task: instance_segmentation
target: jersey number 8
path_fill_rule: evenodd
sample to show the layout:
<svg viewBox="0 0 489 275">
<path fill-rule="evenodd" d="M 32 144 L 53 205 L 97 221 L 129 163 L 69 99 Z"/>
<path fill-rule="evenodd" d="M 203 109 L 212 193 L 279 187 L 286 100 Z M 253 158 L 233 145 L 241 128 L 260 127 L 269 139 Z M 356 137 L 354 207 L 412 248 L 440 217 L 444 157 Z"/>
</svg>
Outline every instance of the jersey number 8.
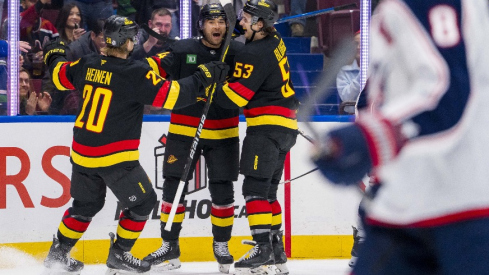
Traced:
<svg viewBox="0 0 489 275">
<path fill-rule="evenodd" d="M 452 47 L 456 45 L 460 42 L 460 34 L 458 25 L 457 20 L 457 15 L 455 10 L 451 7 L 447 5 L 437 5 L 430 11 L 429 15 L 429 19 L 431 27 L 431 34 L 435 43 L 440 47 L 445 48 Z"/>
</svg>

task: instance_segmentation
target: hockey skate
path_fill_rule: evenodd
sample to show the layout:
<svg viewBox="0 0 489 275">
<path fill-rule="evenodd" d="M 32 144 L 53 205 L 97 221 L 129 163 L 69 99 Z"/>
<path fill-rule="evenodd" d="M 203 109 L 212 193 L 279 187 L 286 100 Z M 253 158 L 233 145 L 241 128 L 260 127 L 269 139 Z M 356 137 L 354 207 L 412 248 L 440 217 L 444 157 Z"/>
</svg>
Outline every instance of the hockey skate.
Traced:
<svg viewBox="0 0 489 275">
<path fill-rule="evenodd" d="M 352 226 L 353 230 L 353 234 L 354 242 L 351 252 L 351 256 L 352 256 L 349 262 L 349 266 L 352 267 L 354 266 L 358 258 L 358 253 L 359 249 L 362 244 L 364 240 L 363 234 L 363 230 L 360 226 L 357 230 L 357 228 Z"/>
<path fill-rule="evenodd" d="M 55 236 L 53 236 L 53 242 L 48 254 L 44 261 L 44 265 L 46 268 L 42 275 L 46 275 L 79 274 L 84 267 L 83 263 L 70 257 L 69 254 L 71 248 L 63 246 Z"/>
<path fill-rule="evenodd" d="M 234 260 L 233 256 L 229 253 L 228 244 L 227 242 L 219 242 L 213 241 L 213 246 L 214 256 L 218 263 L 219 271 L 222 273 L 224 273 L 228 274 L 231 265 L 234 261 Z"/>
<path fill-rule="evenodd" d="M 235 270 L 236 275 L 254 274 L 265 275 L 269 275 L 276 274 L 273 267 L 274 263 L 274 256 L 272 247 L 271 243 L 257 243 L 253 241 L 243 240 L 242 243 L 245 244 L 253 245 L 253 248 L 250 250 L 234 264 Z"/>
<path fill-rule="evenodd" d="M 287 257 L 284 250 L 284 246 L 282 238 L 283 234 L 283 231 L 275 230 L 273 231 L 272 232 L 272 244 L 275 263 L 275 267 L 276 267 L 275 271 L 277 275 L 285 275 L 289 274 L 289 271 L 286 265 L 287 259 Z"/>
<path fill-rule="evenodd" d="M 138 259 L 131 254 L 130 251 L 125 251 L 121 249 L 118 245 L 114 243 L 115 235 L 111 232 L 109 235 L 111 239 L 111 244 L 108 258 L 106 264 L 108 268 L 106 275 L 127 274 L 139 274 L 143 273 L 148 274 L 151 267 L 150 263 L 146 261 Z"/>
<path fill-rule="evenodd" d="M 149 262 L 151 266 L 152 271 L 165 271 L 170 270 L 177 269 L 181 267 L 181 263 L 179 259 L 180 253 L 179 244 L 179 240 L 173 241 L 167 241 L 163 240 L 161 247 L 157 250 L 153 252 L 146 256 L 143 260 Z"/>
</svg>

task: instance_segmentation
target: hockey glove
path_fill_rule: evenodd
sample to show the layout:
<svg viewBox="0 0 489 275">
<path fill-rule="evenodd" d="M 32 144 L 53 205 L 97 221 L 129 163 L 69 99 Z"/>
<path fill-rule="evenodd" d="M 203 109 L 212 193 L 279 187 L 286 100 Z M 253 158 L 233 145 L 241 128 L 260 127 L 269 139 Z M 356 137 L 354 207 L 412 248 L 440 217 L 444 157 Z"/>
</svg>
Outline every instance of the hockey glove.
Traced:
<svg viewBox="0 0 489 275">
<path fill-rule="evenodd" d="M 234 38 L 236 38 L 244 34 L 245 32 L 243 28 L 240 24 L 240 20 L 237 20 L 233 31 L 232 36 Z"/>
<path fill-rule="evenodd" d="M 45 44 L 43 51 L 44 51 L 44 62 L 48 67 L 56 58 L 61 56 L 64 57 L 66 56 L 66 47 L 64 42 L 58 39 L 54 40 L 52 40 Z"/>
<path fill-rule="evenodd" d="M 208 63 L 199 65 L 196 74 L 201 84 L 205 87 L 207 87 L 213 83 L 219 83 L 225 81 L 225 80 L 230 68 L 226 63 L 218 61 L 213 61 Z"/>
<path fill-rule="evenodd" d="M 325 148 L 312 159 L 326 178 L 333 183 L 341 185 L 356 185 L 372 168 L 386 163 L 395 158 L 402 147 L 405 141 L 399 130 L 392 125 L 389 121 L 378 116 L 364 114 L 359 121 L 351 125 L 334 130 L 329 133 L 325 141 Z"/>
</svg>

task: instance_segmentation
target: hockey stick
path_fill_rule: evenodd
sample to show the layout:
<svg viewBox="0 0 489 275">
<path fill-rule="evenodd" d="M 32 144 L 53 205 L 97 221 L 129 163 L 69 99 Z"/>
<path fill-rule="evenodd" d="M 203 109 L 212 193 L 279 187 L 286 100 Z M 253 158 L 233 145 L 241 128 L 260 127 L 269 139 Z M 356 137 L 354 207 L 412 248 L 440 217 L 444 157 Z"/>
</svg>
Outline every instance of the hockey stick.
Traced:
<svg viewBox="0 0 489 275">
<path fill-rule="evenodd" d="M 275 24 L 278 24 L 301 18 L 307 18 L 324 14 L 329 13 L 335 11 L 347 9 L 356 9 L 358 4 L 354 3 L 349 3 L 351 4 L 347 4 L 329 8 L 324 9 L 306 13 L 290 16 L 279 19 Z"/>
<path fill-rule="evenodd" d="M 187 159 L 185 166 L 184 171 L 179 183 L 173 202 L 168 219 L 164 228 L 165 231 L 170 231 L 176 212 L 179 202 L 181 196 L 188 177 L 190 173 L 192 161 L 198 145 L 200 137 L 213 96 L 216 89 L 217 83 L 214 83 L 206 101 L 197 130 L 195 135 L 190 149 L 190 153 Z M 233 6 L 231 0 L 219 0 L 224 9 L 228 22 L 227 32 L 226 35 L 220 58 L 220 61 L 224 62 L 226 56 L 229 48 L 233 32 L 231 28 L 234 28 L 236 21 L 236 14 Z"/>
<path fill-rule="evenodd" d="M 159 34 L 157 33 L 146 24 L 142 24 L 141 27 L 143 29 L 150 35 L 165 43 L 169 42 L 170 43 L 175 42 L 175 39 L 169 38 L 168 36 Z"/>
<path fill-rule="evenodd" d="M 279 183 L 279 184 L 283 184 L 288 183 L 294 180 L 298 179 L 311 173 L 319 169 L 318 167 L 315 168 L 307 172 L 292 179 L 287 180 Z M 315 143 L 312 139 L 312 138 L 305 134 L 303 131 L 299 130 L 298 129 L 298 133 L 312 144 L 314 145 Z"/>
<path fill-rule="evenodd" d="M 318 170 L 319 168 L 317 167 L 303 174 L 292 179 L 287 180 L 283 182 L 278 183 L 280 184 L 283 184 L 288 183 L 295 180 L 307 175 L 313 172 Z"/>
</svg>

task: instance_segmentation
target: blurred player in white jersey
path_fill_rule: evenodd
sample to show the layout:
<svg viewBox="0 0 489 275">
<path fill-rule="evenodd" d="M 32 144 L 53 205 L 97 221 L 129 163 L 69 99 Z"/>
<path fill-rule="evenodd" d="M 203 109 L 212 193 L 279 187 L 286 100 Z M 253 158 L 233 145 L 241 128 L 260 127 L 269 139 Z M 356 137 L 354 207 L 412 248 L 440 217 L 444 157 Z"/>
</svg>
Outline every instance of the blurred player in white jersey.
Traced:
<svg viewBox="0 0 489 275">
<path fill-rule="evenodd" d="M 353 270 L 353 274 L 489 274 L 489 263 L 480 258 L 489 254 L 489 168 L 486 160 L 489 156 L 489 58 L 489 2 L 485 0 L 384 0 L 378 6 L 371 27 L 371 43 L 369 79 L 369 102 L 376 102 L 373 113 L 362 113 L 354 124 L 328 132 L 323 148 L 312 157 L 322 172 L 333 184 L 354 185 L 367 173 L 373 171 L 381 182 L 372 188 L 374 198 L 365 205 L 366 240 L 359 252 L 359 258 Z"/>
</svg>

